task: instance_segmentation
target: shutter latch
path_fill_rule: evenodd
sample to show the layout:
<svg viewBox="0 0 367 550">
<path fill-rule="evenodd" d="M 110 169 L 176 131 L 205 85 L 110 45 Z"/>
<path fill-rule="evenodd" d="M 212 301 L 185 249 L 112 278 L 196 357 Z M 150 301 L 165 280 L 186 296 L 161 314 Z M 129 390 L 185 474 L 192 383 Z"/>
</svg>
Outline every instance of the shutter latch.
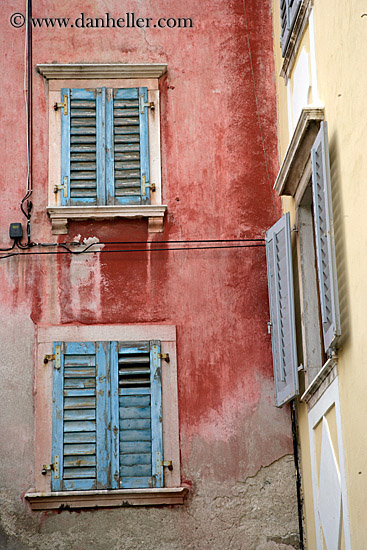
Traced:
<svg viewBox="0 0 367 550">
<path fill-rule="evenodd" d="M 145 102 L 144 97 L 142 94 L 140 97 L 140 110 L 141 114 L 144 114 L 145 110 L 145 107 L 150 109 L 153 111 L 155 110 L 155 106 L 154 102 Z"/>
<path fill-rule="evenodd" d="M 63 179 L 63 184 L 57 185 L 54 186 L 54 193 L 56 193 L 60 190 L 63 190 L 64 197 L 67 197 L 68 187 L 68 178 L 66 175 Z"/>
<path fill-rule="evenodd" d="M 68 113 L 68 96 L 66 95 L 64 95 L 64 100 L 62 103 L 58 103 L 56 101 L 54 105 L 54 109 L 56 112 L 59 108 L 63 108 L 64 110 L 64 115 L 67 115 Z"/>
<path fill-rule="evenodd" d="M 46 364 L 50 361 L 54 361 L 54 365 L 55 369 L 60 370 L 61 366 L 61 350 L 60 346 L 55 346 L 55 354 L 49 355 L 45 355 L 44 360 L 44 364 Z"/>
<path fill-rule="evenodd" d="M 142 177 L 142 196 L 146 196 L 146 189 L 149 188 L 154 192 L 156 189 L 156 187 L 154 183 L 152 183 L 146 182 L 146 177 L 144 174 Z"/>
<path fill-rule="evenodd" d="M 268 334 L 271 334 L 272 330 L 272 323 L 270 322 L 267 323 L 268 330 Z"/>
<path fill-rule="evenodd" d="M 43 464 L 43 466 L 41 472 L 42 475 L 46 475 L 48 471 L 53 471 L 54 473 L 54 477 L 55 479 L 59 479 L 60 471 L 60 465 L 59 456 L 55 456 L 54 459 L 54 463 L 50 464 Z"/>
<path fill-rule="evenodd" d="M 157 354 L 158 358 L 159 358 L 166 361 L 168 363 L 170 362 L 170 358 L 168 353 L 159 353 Z"/>
<path fill-rule="evenodd" d="M 160 466 L 167 467 L 171 472 L 173 469 L 173 465 L 172 460 L 162 460 L 164 461 L 160 461 Z"/>
</svg>

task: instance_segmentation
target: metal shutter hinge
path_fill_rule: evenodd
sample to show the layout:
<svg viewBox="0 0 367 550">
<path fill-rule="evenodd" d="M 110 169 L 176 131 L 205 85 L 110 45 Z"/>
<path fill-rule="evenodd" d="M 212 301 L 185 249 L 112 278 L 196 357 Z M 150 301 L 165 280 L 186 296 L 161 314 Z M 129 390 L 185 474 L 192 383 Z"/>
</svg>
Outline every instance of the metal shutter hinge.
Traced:
<svg viewBox="0 0 367 550">
<path fill-rule="evenodd" d="M 54 368 L 58 370 L 60 370 L 61 366 L 61 350 L 60 346 L 56 346 L 55 349 L 55 354 L 51 355 L 45 355 L 44 360 L 44 364 L 48 364 L 49 361 L 54 361 Z"/>
<path fill-rule="evenodd" d="M 160 466 L 167 467 L 171 472 L 173 469 L 173 465 L 172 460 L 162 460 L 164 461 L 160 461 Z"/>
<path fill-rule="evenodd" d="M 145 196 L 146 196 L 146 189 L 149 188 L 154 192 L 156 189 L 156 187 L 154 183 L 152 183 L 146 182 L 146 177 L 144 174 L 142 177 L 142 195 Z"/>
<path fill-rule="evenodd" d="M 334 360 L 338 359 L 338 350 L 334 347 L 328 348 L 327 355 L 329 359 L 334 359 Z"/>
<path fill-rule="evenodd" d="M 170 362 L 170 358 L 168 353 L 159 353 L 157 354 L 158 358 L 159 358 L 166 361 L 168 363 Z"/>
<path fill-rule="evenodd" d="M 55 479 L 59 479 L 60 472 L 59 457 L 60 456 L 55 456 L 54 459 L 54 463 L 50 464 L 43 464 L 43 466 L 41 472 L 42 475 L 46 475 L 48 471 L 53 471 L 54 473 L 54 477 Z"/>
<path fill-rule="evenodd" d="M 67 115 L 68 113 L 68 96 L 66 95 L 64 95 L 64 100 L 62 103 L 58 103 L 56 101 L 54 105 L 54 109 L 56 112 L 59 108 L 63 108 L 64 110 L 64 115 Z"/>
<path fill-rule="evenodd" d="M 270 322 L 267 323 L 268 330 L 268 334 L 271 334 L 272 330 L 272 323 Z"/>
<path fill-rule="evenodd" d="M 60 190 L 63 190 L 64 196 L 65 197 L 67 197 L 68 185 L 68 178 L 67 176 L 63 178 L 63 184 L 57 185 L 54 186 L 54 193 L 56 193 Z"/>
<path fill-rule="evenodd" d="M 145 102 L 144 97 L 142 94 L 140 97 L 140 110 L 141 114 L 144 114 L 145 110 L 145 107 L 150 109 L 153 111 L 155 110 L 155 106 L 154 102 Z"/>
</svg>

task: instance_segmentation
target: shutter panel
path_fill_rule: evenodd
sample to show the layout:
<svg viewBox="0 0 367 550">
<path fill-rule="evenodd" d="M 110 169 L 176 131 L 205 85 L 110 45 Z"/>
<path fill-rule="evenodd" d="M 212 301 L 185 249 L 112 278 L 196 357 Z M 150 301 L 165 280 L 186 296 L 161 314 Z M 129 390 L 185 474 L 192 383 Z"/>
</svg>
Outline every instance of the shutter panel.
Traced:
<svg viewBox="0 0 367 550">
<path fill-rule="evenodd" d="M 97 171 L 97 141 L 100 148 L 103 139 L 102 132 L 97 132 L 97 128 L 102 129 L 103 114 L 102 103 L 102 90 L 89 91 L 81 89 L 61 89 L 61 95 L 62 101 L 66 94 L 68 98 L 68 106 L 67 115 L 61 108 L 61 126 L 62 132 L 61 155 L 61 184 L 67 183 L 67 196 L 61 191 L 61 199 L 62 205 L 95 205 L 101 203 L 96 199 L 104 185 L 101 160 L 101 156 L 99 152 L 99 166 Z"/>
<path fill-rule="evenodd" d="M 57 345 L 61 347 L 61 365 L 59 370 L 54 367 L 53 386 L 53 446 L 52 459 L 55 463 L 55 456 L 59 456 L 60 472 L 59 478 L 55 478 L 55 472 L 52 472 L 52 490 L 86 490 L 107 488 L 108 458 L 109 452 L 107 430 L 107 423 L 108 417 L 105 413 L 108 401 L 108 354 L 106 350 L 106 346 L 101 343 L 85 342 L 87 343 L 55 343 L 54 348 L 54 354 Z"/>
<path fill-rule="evenodd" d="M 284 55 L 288 44 L 295 21 L 302 0 L 280 0 L 280 9 L 281 31 L 281 47 L 282 55 Z"/>
<path fill-rule="evenodd" d="M 314 216 L 316 239 L 316 249 L 320 298 L 324 343 L 325 352 L 334 344 L 336 339 L 340 334 L 340 320 L 335 251 L 331 193 L 330 171 L 327 126 L 327 122 L 321 122 L 320 130 L 317 136 L 311 151 Z"/>
<path fill-rule="evenodd" d="M 162 459 L 162 425 L 161 402 L 160 363 L 158 355 L 160 348 L 159 342 L 132 342 L 126 343 L 118 342 L 116 348 L 118 368 L 119 446 L 119 472 L 121 488 L 161 487 L 163 482 L 162 467 L 159 463 Z"/>
<path fill-rule="evenodd" d="M 266 246 L 268 281 L 271 323 L 272 345 L 276 398 L 276 405 L 280 407 L 298 394 L 298 376 L 294 306 L 293 283 L 289 213 L 286 213 L 266 234 Z"/>
<path fill-rule="evenodd" d="M 148 109 L 144 107 L 144 114 L 140 106 L 140 95 L 147 102 L 147 88 L 131 88 L 127 89 L 113 89 L 113 97 L 109 98 L 107 105 L 109 121 L 107 125 L 107 138 L 110 142 L 106 149 L 110 149 L 109 168 L 107 183 L 108 204 L 145 204 L 150 202 L 150 191 L 148 187 L 145 192 L 142 188 L 143 180 L 149 184 L 149 156 L 148 133 Z"/>
</svg>

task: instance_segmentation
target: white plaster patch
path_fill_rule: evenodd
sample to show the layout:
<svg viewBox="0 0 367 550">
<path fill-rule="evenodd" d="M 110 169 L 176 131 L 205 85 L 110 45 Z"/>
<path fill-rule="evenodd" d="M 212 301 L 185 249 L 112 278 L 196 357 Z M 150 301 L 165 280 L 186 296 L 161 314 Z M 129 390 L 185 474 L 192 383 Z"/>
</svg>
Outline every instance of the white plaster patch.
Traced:
<svg viewBox="0 0 367 550">
<path fill-rule="evenodd" d="M 304 47 L 303 48 L 294 71 L 293 82 L 292 104 L 293 114 L 293 118 L 294 128 L 296 124 L 303 108 L 307 106 L 309 102 L 310 82 L 310 77 L 309 56 Z"/>
<path fill-rule="evenodd" d="M 73 311 L 78 315 L 84 311 L 92 312 L 96 319 L 100 319 L 102 314 L 101 303 L 101 289 L 103 285 L 100 261 L 100 254 L 85 253 L 85 254 L 72 255 L 70 266 L 71 296 L 71 303 Z M 83 238 L 83 244 L 88 245 L 100 242 L 97 237 Z M 104 245 L 100 244 L 91 249 L 96 252 L 102 249 Z M 88 287 L 88 301 L 86 304 L 84 292 Z"/>
</svg>

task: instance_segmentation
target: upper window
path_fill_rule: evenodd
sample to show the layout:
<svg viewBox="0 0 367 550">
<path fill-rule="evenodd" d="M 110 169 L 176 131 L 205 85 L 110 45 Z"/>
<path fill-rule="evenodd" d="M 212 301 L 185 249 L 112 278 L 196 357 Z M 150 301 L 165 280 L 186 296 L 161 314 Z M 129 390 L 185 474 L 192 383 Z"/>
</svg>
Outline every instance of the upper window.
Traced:
<svg viewBox="0 0 367 550">
<path fill-rule="evenodd" d="M 166 71 L 166 65 L 129 65 L 117 64 L 97 65 L 91 64 L 65 65 L 51 64 L 38 66 L 38 70 L 49 82 L 49 187 L 47 211 L 50 216 L 53 234 L 64 234 L 68 232 L 68 222 L 72 220 L 122 218 L 147 218 L 149 231 L 158 232 L 163 230 L 163 222 L 166 206 L 162 205 L 160 148 L 160 115 L 158 78 Z"/>
<path fill-rule="evenodd" d="M 284 56 L 286 50 L 289 42 L 290 38 L 295 22 L 302 0 L 280 0 L 280 6 L 281 28 L 281 45 L 282 55 Z"/>
</svg>

